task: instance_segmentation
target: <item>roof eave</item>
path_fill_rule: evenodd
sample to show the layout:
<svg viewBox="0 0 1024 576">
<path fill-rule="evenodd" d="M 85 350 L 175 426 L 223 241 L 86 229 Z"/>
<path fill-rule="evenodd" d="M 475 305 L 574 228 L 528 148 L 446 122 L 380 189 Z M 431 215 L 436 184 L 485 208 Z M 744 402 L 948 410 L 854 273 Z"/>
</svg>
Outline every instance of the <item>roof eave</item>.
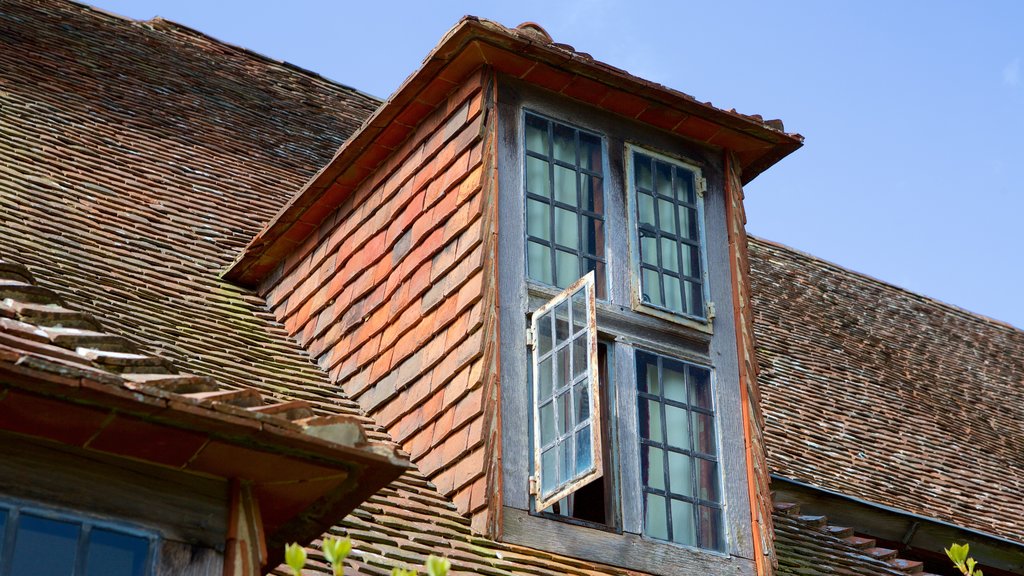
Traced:
<svg viewBox="0 0 1024 576">
<path fill-rule="evenodd" d="M 582 54 L 488 21 L 467 16 L 449 31 L 422 64 L 337 152 L 333 159 L 312 178 L 254 238 L 223 275 L 225 279 L 244 285 L 255 285 L 268 275 L 284 257 L 297 248 L 364 179 L 383 163 L 399 144 L 467 75 L 482 66 L 490 66 L 496 71 L 703 143 L 736 152 L 741 167 L 744 184 L 801 146 L 803 139 L 799 134 L 789 134 L 757 117 L 722 110 L 677 91 L 634 76 Z M 388 137 L 380 141 L 386 130 Z"/>
</svg>

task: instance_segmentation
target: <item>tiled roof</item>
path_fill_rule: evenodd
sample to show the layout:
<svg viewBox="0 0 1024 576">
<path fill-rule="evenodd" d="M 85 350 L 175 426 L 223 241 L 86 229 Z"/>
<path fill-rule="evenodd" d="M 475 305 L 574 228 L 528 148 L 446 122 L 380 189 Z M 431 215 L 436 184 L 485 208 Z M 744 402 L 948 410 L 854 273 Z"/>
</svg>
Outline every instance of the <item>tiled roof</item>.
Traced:
<svg viewBox="0 0 1024 576">
<path fill-rule="evenodd" d="M 1024 331 L 935 301 L 770 242 L 755 239 L 751 245 L 752 292 L 769 465 L 779 475 L 913 513 L 942 520 L 1020 542 L 1024 541 L 1024 366 Z"/>
<path fill-rule="evenodd" d="M 318 415 L 350 414 L 368 426 L 371 439 L 387 439 L 343 397 L 267 312 L 262 298 L 219 279 L 218 275 L 276 212 L 327 160 L 380 102 L 358 92 L 165 21 L 135 22 L 59 1 L 8 0 L 0 4 L 0 255 L 16 256 L 34 271 L 39 285 L 62 296 L 71 308 L 104 318 L 103 329 L 127 340 L 145 358 L 162 358 L 199 377 L 213 377 L 226 389 L 255 388 L 266 398 L 307 400 Z M 620 571 L 474 537 L 467 521 L 417 473 L 409 472 L 342 520 L 333 532 L 352 534 L 356 541 L 352 559 L 359 573 L 388 574 L 392 565 L 420 564 L 429 552 L 447 555 L 460 573 L 596 574 Z M 806 538 L 785 549 L 790 558 L 804 553 Z"/>
<path fill-rule="evenodd" d="M 933 576 L 922 571 L 922 562 L 899 558 L 896 550 L 878 547 L 873 539 L 856 536 L 852 528 L 829 525 L 826 516 L 801 515 L 798 504 L 776 503 L 773 513 L 773 523 L 775 527 L 777 553 L 779 557 L 778 576 L 822 576 L 838 574 L 849 576 L 898 576 L 909 574 L 920 576 Z"/>
</svg>

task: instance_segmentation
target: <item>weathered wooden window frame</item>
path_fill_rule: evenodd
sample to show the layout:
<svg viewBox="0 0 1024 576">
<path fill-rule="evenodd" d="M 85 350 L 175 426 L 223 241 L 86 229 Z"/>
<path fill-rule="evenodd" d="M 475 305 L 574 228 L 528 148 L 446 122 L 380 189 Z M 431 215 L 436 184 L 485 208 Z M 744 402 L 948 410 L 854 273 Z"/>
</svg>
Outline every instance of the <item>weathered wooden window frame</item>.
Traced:
<svg viewBox="0 0 1024 576">
<path fill-rule="evenodd" d="M 543 305 L 531 313 L 531 331 L 527 341 L 531 350 L 532 377 L 533 447 L 534 474 L 529 481 L 537 510 L 544 510 L 603 475 L 601 418 L 600 385 L 598 375 L 597 358 L 595 273 L 591 271 Z M 543 488 L 544 470 L 542 464 L 542 451 L 545 445 L 542 441 L 541 402 L 538 398 L 542 379 L 539 375 L 541 351 L 538 342 L 543 329 L 538 322 L 551 312 L 551 329 L 552 345 L 549 357 L 552 361 L 552 369 L 557 370 L 555 362 L 559 361 L 557 352 L 558 348 L 554 341 L 557 337 L 557 308 L 564 303 L 568 304 L 567 309 L 568 340 L 565 344 L 573 356 L 573 369 L 569 376 L 567 399 L 570 405 L 569 410 L 575 414 L 576 406 L 574 387 L 585 382 L 589 388 L 587 424 L 582 425 L 573 418 L 573 425 L 567 436 L 574 437 L 578 429 L 589 426 L 591 465 L 583 473 L 578 472 L 561 485 L 557 485 L 550 494 L 545 494 Z M 572 344 L 576 322 L 573 296 L 583 291 L 585 302 L 583 326 L 586 343 L 587 366 L 585 370 L 586 379 L 578 383 L 573 382 L 575 375 L 575 351 Z M 573 458 L 575 463 L 578 449 L 574 443 Z M 552 403 L 559 393 L 556 388 L 552 398 Z"/>
<path fill-rule="evenodd" d="M 49 507 L 15 498 L 3 497 L 0 501 L 0 512 L 6 514 L 3 530 L 0 530 L 0 575 L 7 576 L 12 569 L 14 547 L 16 543 L 17 528 L 15 525 L 23 514 L 54 521 L 75 524 L 81 529 L 76 546 L 74 574 L 80 576 L 85 574 L 86 550 L 92 530 L 97 529 L 110 531 L 146 540 L 147 547 L 142 576 L 157 575 L 160 539 L 157 533 L 128 523 L 93 516 L 72 510 Z"/>
<path fill-rule="evenodd" d="M 568 556 L 654 573 L 754 574 L 752 538 L 734 328 L 731 306 L 717 312 L 715 332 L 631 309 L 632 286 L 627 271 L 632 269 L 627 213 L 626 145 L 632 144 L 699 166 L 708 183 L 705 207 L 709 300 L 731 301 L 731 273 L 729 269 L 722 164 L 720 153 L 505 77 L 500 77 L 498 102 L 499 260 L 498 270 L 501 305 L 502 458 L 502 540 Z M 528 487 L 532 464 L 532 441 L 522 424 L 530 421 L 528 388 L 530 359 L 526 344 L 529 314 L 558 293 L 559 289 L 529 281 L 525 272 L 525 204 L 523 192 L 522 121 L 524 109 L 601 134 L 607 146 L 604 172 L 608 298 L 596 302 L 598 341 L 609 343 L 610 388 L 604 396 L 612 449 L 606 467 L 612 498 L 619 504 L 606 528 L 554 520 L 536 510 Z M 721 416 L 718 425 L 726 546 L 721 553 L 643 537 L 634 351 L 639 348 L 714 368 L 719 384 L 715 393 Z"/>
<path fill-rule="evenodd" d="M 699 166 L 686 160 L 655 151 L 643 146 L 627 142 L 625 150 L 627 201 L 627 215 L 630 238 L 631 281 L 632 285 L 631 298 L 631 305 L 634 310 L 678 323 L 700 331 L 713 332 L 713 321 L 715 314 L 715 307 L 711 295 L 707 269 L 707 244 L 705 228 L 705 217 L 704 198 L 706 191 L 706 181 Z M 695 191 L 698 217 L 699 251 L 699 263 L 704 314 L 700 316 L 674 312 L 669 309 L 644 303 L 642 296 L 642 273 L 640 253 L 640 221 L 638 209 L 638 191 L 635 187 L 635 153 L 644 154 L 662 162 L 686 169 L 694 174 L 696 187 Z"/>
</svg>

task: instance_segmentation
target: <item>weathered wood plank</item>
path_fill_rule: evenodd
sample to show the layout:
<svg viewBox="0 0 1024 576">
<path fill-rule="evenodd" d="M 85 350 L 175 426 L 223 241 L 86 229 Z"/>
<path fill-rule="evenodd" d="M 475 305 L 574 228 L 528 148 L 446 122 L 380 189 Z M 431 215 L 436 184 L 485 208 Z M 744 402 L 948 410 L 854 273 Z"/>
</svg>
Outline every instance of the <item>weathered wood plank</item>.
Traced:
<svg viewBox="0 0 1024 576">
<path fill-rule="evenodd" d="M 0 495 L 37 502 L 46 506 L 63 507 L 115 521 L 129 520 L 133 523 L 147 525 L 158 531 L 162 538 L 219 548 L 223 547 L 226 528 L 227 486 L 225 482 L 49 442 L 38 441 L 0 433 Z"/>
</svg>

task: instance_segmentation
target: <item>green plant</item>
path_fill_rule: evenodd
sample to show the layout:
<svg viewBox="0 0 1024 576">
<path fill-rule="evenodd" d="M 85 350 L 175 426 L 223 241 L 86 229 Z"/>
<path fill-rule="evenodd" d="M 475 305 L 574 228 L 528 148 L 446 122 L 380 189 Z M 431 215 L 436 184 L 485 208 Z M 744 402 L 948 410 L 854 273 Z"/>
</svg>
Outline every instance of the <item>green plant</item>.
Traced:
<svg viewBox="0 0 1024 576">
<path fill-rule="evenodd" d="M 352 543 L 350 537 L 344 539 L 336 538 L 330 538 L 323 540 L 322 547 L 325 559 L 332 565 L 333 576 L 342 576 L 344 571 L 344 561 L 352 550 Z M 307 560 L 307 554 L 304 548 L 296 542 L 286 546 L 285 553 L 285 562 L 291 569 L 295 576 L 300 576 Z M 451 566 L 450 560 L 430 554 L 425 563 L 427 576 L 447 576 Z M 390 576 L 419 576 L 415 570 L 410 570 L 394 567 Z"/>
<path fill-rule="evenodd" d="M 981 569 L 974 569 L 977 563 L 973 558 L 968 556 L 969 550 L 969 544 L 952 544 L 950 548 L 944 549 L 947 555 L 953 562 L 964 576 L 983 576 Z"/>
<path fill-rule="evenodd" d="M 285 559 L 286 563 L 292 570 L 295 576 L 301 576 L 301 571 L 305 564 L 307 558 L 307 554 L 303 546 L 302 546 L 297 543 L 293 543 L 286 546 L 285 553 Z"/>
</svg>

